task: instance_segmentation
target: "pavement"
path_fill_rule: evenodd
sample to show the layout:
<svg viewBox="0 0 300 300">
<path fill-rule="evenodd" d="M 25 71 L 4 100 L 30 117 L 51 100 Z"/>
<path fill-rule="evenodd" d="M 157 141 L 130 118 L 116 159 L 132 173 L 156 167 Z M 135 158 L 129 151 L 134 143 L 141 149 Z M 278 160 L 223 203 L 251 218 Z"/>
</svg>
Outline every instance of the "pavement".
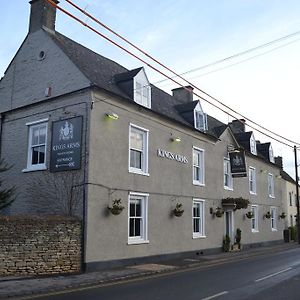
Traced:
<svg viewBox="0 0 300 300">
<path fill-rule="evenodd" d="M 277 245 L 245 249 L 241 251 L 204 255 L 196 255 L 188 257 L 145 264 L 131 265 L 113 269 L 79 274 L 73 275 L 29 278 L 27 277 L 0 277 L 0 299 L 20 299 L 32 296 L 55 293 L 62 291 L 81 289 L 90 287 L 96 285 L 114 284 L 119 282 L 149 277 L 160 274 L 182 271 L 190 269 L 203 268 L 224 263 L 234 262 L 236 260 L 249 258 L 255 256 L 272 254 L 283 251 L 296 248 L 300 248 L 298 243 L 283 243 Z"/>
</svg>

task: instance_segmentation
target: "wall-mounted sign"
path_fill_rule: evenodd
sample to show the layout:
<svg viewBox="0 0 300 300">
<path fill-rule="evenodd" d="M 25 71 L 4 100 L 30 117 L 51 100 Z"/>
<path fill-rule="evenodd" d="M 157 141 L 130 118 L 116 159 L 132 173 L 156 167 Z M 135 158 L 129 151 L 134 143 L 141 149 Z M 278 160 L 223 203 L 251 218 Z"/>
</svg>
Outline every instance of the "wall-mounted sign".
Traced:
<svg viewBox="0 0 300 300">
<path fill-rule="evenodd" d="M 159 157 L 166 158 L 172 160 L 173 160 L 186 164 L 188 163 L 188 159 L 185 156 L 177 154 L 172 153 L 172 152 L 161 149 L 157 149 L 157 154 Z"/>
<path fill-rule="evenodd" d="M 231 170 L 232 177 L 247 177 L 247 171 L 246 167 L 245 154 L 244 150 L 240 150 L 238 151 L 230 152 L 229 155 L 230 160 Z"/>
<path fill-rule="evenodd" d="M 53 122 L 52 125 L 52 141 L 50 161 L 50 171 L 52 172 L 72 170 L 79 169 L 81 168 L 81 155 L 82 141 L 81 143 L 82 135 L 82 116 L 72 118 Z"/>
</svg>

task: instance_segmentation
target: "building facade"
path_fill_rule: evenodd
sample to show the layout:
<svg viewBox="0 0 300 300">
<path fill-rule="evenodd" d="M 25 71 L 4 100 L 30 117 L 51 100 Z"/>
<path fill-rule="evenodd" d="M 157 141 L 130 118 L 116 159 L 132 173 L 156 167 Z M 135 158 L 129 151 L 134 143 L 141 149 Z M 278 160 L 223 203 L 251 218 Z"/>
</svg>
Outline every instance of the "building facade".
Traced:
<svg viewBox="0 0 300 300">
<path fill-rule="evenodd" d="M 173 90 L 171 95 L 150 84 L 144 68 L 129 70 L 110 60 L 99 55 L 55 31 L 55 9 L 44 0 L 32 0 L 31 5 L 31 17 L 28 34 L 0 82 L 1 120 L 1 155 L 12 167 L 6 174 L 7 185 L 17 185 L 18 191 L 17 200 L 3 213 L 10 214 L 74 214 L 83 219 L 84 263 L 91 269 L 141 259 L 220 250 L 226 233 L 234 244 L 237 228 L 242 230 L 242 244 L 246 247 L 282 241 L 284 222 L 278 216 L 285 210 L 282 204 L 285 196 L 280 180 L 281 169 L 274 161 L 271 143 L 262 144 L 256 141 L 252 132 L 246 132 L 244 121 L 238 120 L 225 124 L 203 112 L 200 101 L 193 99 L 192 87 L 184 87 Z M 230 154 L 242 150 L 245 156 L 243 177 L 233 177 Z M 124 208 L 120 215 L 112 215 L 108 209 L 117 200 Z M 237 209 L 236 199 L 250 200 L 246 208 Z M 181 217 L 174 216 L 176 205 L 184 211 Z"/>
</svg>

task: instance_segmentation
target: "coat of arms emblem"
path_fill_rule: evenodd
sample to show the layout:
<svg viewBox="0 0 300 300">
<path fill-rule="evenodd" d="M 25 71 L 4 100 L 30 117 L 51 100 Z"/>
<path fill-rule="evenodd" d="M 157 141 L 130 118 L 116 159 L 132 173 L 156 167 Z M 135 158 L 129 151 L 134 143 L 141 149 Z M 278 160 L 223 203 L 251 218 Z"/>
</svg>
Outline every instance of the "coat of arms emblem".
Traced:
<svg viewBox="0 0 300 300">
<path fill-rule="evenodd" d="M 73 125 L 69 122 L 67 120 L 63 126 L 61 126 L 59 133 L 59 141 L 63 140 L 65 141 L 73 138 Z"/>
</svg>

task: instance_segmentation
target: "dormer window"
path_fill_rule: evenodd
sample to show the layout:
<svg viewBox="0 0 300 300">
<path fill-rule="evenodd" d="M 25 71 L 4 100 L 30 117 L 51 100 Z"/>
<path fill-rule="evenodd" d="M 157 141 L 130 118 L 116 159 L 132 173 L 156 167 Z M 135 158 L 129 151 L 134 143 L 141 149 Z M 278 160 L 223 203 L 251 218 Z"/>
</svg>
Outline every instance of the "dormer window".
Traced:
<svg viewBox="0 0 300 300">
<path fill-rule="evenodd" d="M 138 74 L 134 77 L 134 101 L 139 104 L 145 107 L 150 108 L 151 108 L 151 87 L 144 70 L 143 67 Z"/>
<path fill-rule="evenodd" d="M 255 155 L 257 155 L 256 142 L 253 134 L 252 133 L 250 140 L 250 152 Z"/>
<path fill-rule="evenodd" d="M 270 162 L 275 163 L 273 150 L 271 145 L 270 144 L 269 151 L 269 158 Z"/>
<path fill-rule="evenodd" d="M 207 126 L 207 116 L 203 111 L 199 103 L 198 103 L 194 110 L 194 127 L 199 130 L 202 131 L 206 131 L 208 129 Z"/>
</svg>

